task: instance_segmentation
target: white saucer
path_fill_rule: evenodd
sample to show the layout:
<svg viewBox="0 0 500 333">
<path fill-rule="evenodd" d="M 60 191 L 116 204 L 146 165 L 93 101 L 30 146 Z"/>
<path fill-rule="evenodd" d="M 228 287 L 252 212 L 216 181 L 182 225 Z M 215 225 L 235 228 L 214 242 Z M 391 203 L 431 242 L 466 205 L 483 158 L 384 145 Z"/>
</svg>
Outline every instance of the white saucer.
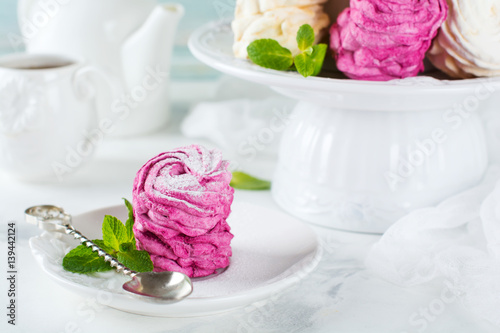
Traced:
<svg viewBox="0 0 500 333">
<path fill-rule="evenodd" d="M 115 272 L 109 272 L 91 276 L 82 275 L 66 272 L 61 265 L 64 255 L 71 249 L 79 243 L 65 234 L 59 239 L 48 233 L 30 239 L 30 245 L 34 256 L 45 272 L 63 287 L 82 295 L 95 297 L 103 304 L 124 311 L 144 315 L 167 317 L 188 317 L 208 315 L 242 307 L 274 295 L 302 279 L 315 268 L 322 256 L 315 233 L 307 226 L 295 219 L 280 212 L 245 203 L 233 203 L 231 216 L 228 221 L 235 236 L 232 243 L 233 255 L 229 268 L 219 275 L 193 281 L 194 289 L 193 294 L 183 301 L 172 304 L 164 304 L 133 296 L 122 290 L 121 286 L 128 278 Z M 73 217 L 73 226 L 91 239 L 102 238 L 101 227 L 104 215 L 113 215 L 125 221 L 127 214 L 125 206 L 115 206 L 94 211 Z"/>
</svg>

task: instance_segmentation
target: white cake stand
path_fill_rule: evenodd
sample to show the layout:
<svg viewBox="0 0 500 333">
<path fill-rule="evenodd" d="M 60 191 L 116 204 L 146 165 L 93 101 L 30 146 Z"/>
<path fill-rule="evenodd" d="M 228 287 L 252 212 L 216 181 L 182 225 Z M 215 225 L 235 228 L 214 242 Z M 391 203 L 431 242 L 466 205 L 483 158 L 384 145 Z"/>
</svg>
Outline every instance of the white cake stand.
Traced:
<svg viewBox="0 0 500 333">
<path fill-rule="evenodd" d="M 254 65 L 248 61 L 234 58 L 232 51 L 233 36 L 229 22 L 215 22 L 199 28 L 190 38 L 189 47 L 196 58 L 221 72 L 254 82 L 267 85 L 283 95 L 299 100 L 282 139 L 277 169 L 273 181 L 273 196 L 280 206 L 288 212 L 306 221 L 327 227 L 362 232 L 381 233 L 397 220 L 412 210 L 435 204 L 456 193 L 477 184 L 483 176 L 488 164 L 488 157 L 483 126 L 476 111 L 492 108 L 499 99 L 500 79 L 440 80 L 427 76 L 384 82 L 374 82 L 316 77 L 306 79 L 295 73 L 269 70 Z"/>
</svg>

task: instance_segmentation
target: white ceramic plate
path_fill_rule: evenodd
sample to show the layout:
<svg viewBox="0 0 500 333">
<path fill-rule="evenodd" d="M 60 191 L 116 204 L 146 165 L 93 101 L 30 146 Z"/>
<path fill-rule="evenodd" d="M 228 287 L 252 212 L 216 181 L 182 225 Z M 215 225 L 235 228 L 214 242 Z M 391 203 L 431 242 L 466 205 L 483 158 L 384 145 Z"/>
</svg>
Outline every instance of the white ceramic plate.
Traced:
<svg viewBox="0 0 500 333">
<path fill-rule="evenodd" d="M 464 96 L 476 93 L 486 85 L 491 90 L 500 90 L 500 78 L 484 78 L 461 80 L 445 80 L 446 76 L 437 70 L 419 76 L 404 79 L 381 82 L 354 80 L 343 78 L 335 69 L 327 70 L 328 77 L 314 77 L 304 78 L 295 72 L 286 72 L 267 69 L 253 64 L 249 61 L 235 58 L 232 51 L 233 35 L 229 22 L 220 21 L 210 23 L 197 29 L 191 36 L 188 45 L 190 50 L 197 59 L 221 72 L 250 81 L 270 86 L 285 96 L 326 106 L 334 106 L 339 109 L 358 110 L 373 110 L 375 105 L 377 110 L 390 111 L 411 111 L 434 110 L 451 106 L 456 100 L 460 101 Z"/>
<path fill-rule="evenodd" d="M 45 272 L 62 286 L 82 295 L 95 297 L 106 305 L 123 311 L 145 315 L 168 317 L 186 317 L 206 315 L 223 312 L 248 305 L 254 302 L 265 299 L 285 289 L 298 281 L 312 271 L 320 260 L 321 254 L 316 235 L 310 228 L 299 221 L 281 212 L 245 203 L 233 203 L 232 212 L 228 221 L 235 236 L 232 243 L 233 255 L 229 268 L 219 275 L 207 278 L 193 280 L 194 291 L 186 300 L 172 304 L 164 304 L 133 296 L 122 290 L 122 285 L 128 278 L 115 272 L 108 272 L 93 276 L 74 274 L 63 270 L 61 265 L 63 256 L 79 243 L 65 234 L 59 239 L 48 233 L 30 239 L 30 245 L 34 256 Z M 125 220 L 127 215 L 125 207 L 115 206 L 94 211 L 74 217 L 73 226 L 91 239 L 101 238 L 101 226 L 104 215 L 112 215 Z"/>
</svg>

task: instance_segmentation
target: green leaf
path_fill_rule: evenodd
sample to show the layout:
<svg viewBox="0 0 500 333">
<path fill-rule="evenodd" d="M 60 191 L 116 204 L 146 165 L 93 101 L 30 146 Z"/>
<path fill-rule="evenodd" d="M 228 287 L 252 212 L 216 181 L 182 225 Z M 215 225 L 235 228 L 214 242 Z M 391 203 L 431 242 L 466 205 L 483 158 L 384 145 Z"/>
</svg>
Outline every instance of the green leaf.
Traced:
<svg viewBox="0 0 500 333">
<path fill-rule="evenodd" d="M 127 232 L 125 226 L 121 221 L 114 217 L 108 215 L 105 216 L 102 228 L 104 244 L 109 247 L 118 252 L 120 244 L 128 242 Z"/>
<path fill-rule="evenodd" d="M 123 198 L 123 199 L 128 210 L 128 218 L 125 224 L 127 239 L 127 241 L 133 243 L 134 245 L 134 250 L 135 248 L 135 239 L 133 231 L 134 221 L 135 221 L 133 211 L 133 207 L 132 205 L 127 199 Z"/>
<path fill-rule="evenodd" d="M 295 57 L 295 65 L 297 70 L 302 76 L 307 77 L 312 76 L 315 70 L 315 65 L 311 57 L 305 53 L 301 53 Z"/>
<path fill-rule="evenodd" d="M 319 44 L 313 46 L 313 52 L 311 56 L 313 61 L 315 65 L 315 69 L 313 74 L 311 76 L 315 76 L 319 75 L 322 69 L 323 65 L 327 52 L 328 47 L 327 44 Z"/>
<path fill-rule="evenodd" d="M 121 252 L 125 252 L 133 250 L 137 249 L 136 248 L 134 243 L 128 242 L 129 243 L 124 243 L 120 244 L 119 251 Z"/>
<path fill-rule="evenodd" d="M 320 44 L 312 46 L 312 51 L 310 55 L 304 52 L 296 56 L 294 60 L 298 72 L 305 77 L 314 76 L 318 75 L 321 71 L 323 65 L 327 50 L 327 44 Z"/>
<path fill-rule="evenodd" d="M 104 258 L 98 256 L 97 252 L 93 252 L 91 248 L 89 248 L 84 245 L 80 245 L 68 253 L 63 259 L 63 268 L 68 271 L 75 273 L 86 274 L 90 273 L 103 272 L 108 271 L 113 269 L 108 263 L 104 261 Z M 93 241 L 97 244 L 97 240 Z"/>
<path fill-rule="evenodd" d="M 236 189 L 251 190 L 269 190 L 271 187 L 271 182 L 259 179 L 244 173 L 236 171 L 232 174 L 233 176 L 230 185 L 231 186 Z"/>
<path fill-rule="evenodd" d="M 308 24 L 304 24 L 299 28 L 296 39 L 297 39 L 298 46 L 301 51 L 305 51 L 309 48 L 312 47 L 315 41 L 315 36 L 314 29 Z"/>
<path fill-rule="evenodd" d="M 291 51 L 283 47 L 276 41 L 272 39 L 260 39 L 253 42 L 248 46 L 247 50 L 250 60 L 256 64 L 262 67 L 278 70 L 287 70 L 293 65 L 293 57 Z"/>
<path fill-rule="evenodd" d="M 117 259 L 123 264 L 129 268 L 138 272 L 148 272 L 153 271 L 153 264 L 151 260 L 150 255 L 145 251 L 132 250 L 125 252 L 119 252 L 117 255 Z"/>
</svg>

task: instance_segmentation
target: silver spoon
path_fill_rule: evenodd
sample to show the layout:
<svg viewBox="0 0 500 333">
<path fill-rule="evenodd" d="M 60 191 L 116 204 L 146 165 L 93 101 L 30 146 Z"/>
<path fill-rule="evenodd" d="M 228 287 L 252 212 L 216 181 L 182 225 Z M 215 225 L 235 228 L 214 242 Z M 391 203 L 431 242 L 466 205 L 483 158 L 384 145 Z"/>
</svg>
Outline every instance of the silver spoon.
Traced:
<svg viewBox="0 0 500 333">
<path fill-rule="evenodd" d="M 67 214 L 63 209 L 55 206 L 45 205 L 28 208 L 25 212 L 26 221 L 31 224 L 37 225 L 40 229 L 51 232 L 58 232 L 70 235 L 94 251 L 119 272 L 132 277 L 132 280 L 123 284 L 123 289 L 134 294 L 160 300 L 167 303 L 171 303 L 179 301 L 190 295 L 193 289 L 192 283 L 187 275 L 177 272 L 151 272 L 139 273 L 129 269 L 117 260 L 79 232 L 71 224 L 71 215 Z"/>
</svg>

